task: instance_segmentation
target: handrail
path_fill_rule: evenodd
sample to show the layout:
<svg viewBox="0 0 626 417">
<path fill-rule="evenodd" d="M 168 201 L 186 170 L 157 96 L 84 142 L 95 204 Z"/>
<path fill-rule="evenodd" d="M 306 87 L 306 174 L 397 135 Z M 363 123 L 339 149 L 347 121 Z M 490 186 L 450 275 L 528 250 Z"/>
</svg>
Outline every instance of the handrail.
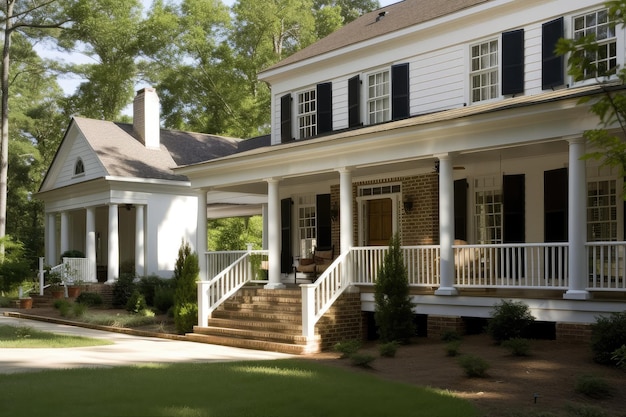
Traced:
<svg viewBox="0 0 626 417">
<path fill-rule="evenodd" d="M 331 264 L 320 276 L 313 284 L 301 284 L 302 294 L 302 335 L 308 338 L 314 338 L 314 333 L 315 325 L 326 312 L 339 297 L 350 285 L 350 271 L 352 256 L 352 251 L 350 250 L 337 257 Z"/>
<path fill-rule="evenodd" d="M 208 324 L 208 319 L 212 312 L 247 283 L 250 282 L 253 275 L 253 266 L 251 260 L 251 255 L 259 255 L 266 258 L 268 254 L 268 250 L 257 250 L 255 251 L 244 251 L 242 255 L 213 278 L 207 281 L 198 281 L 198 325 L 205 328 Z M 258 280 L 258 282 L 266 282 L 266 280 Z"/>
</svg>

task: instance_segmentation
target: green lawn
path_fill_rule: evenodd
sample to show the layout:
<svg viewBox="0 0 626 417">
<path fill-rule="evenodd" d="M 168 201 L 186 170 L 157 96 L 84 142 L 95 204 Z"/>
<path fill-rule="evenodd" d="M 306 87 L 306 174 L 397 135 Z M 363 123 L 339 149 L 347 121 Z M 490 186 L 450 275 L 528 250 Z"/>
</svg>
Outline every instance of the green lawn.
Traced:
<svg viewBox="0 0 626 417">
<path fill-rule="evenodd" d="M 51 416 L 171 416 L 176 417 L 261 416 L 294 417 L 303 416 L 336 417 L 357 416 L 385 416 L 472 417 L 479 415 L 471 403 L 430 389 L 385 381 L 375 376 L 375 370 L 370 374 L 358 373 L 322 365 L 313 361 L 289 360 L 193 364 L 158 365 L 104 369 L 78 369 L 6 375 L 0 375 L 0 400 L 3 415 L 15 417 L 44 415 Z"/>
<path fill-rule="evenodd" d="M 103 339 L 88 338 L 79 336 L 63 335 L 39 331 L 27 326 L 18 326 L 0 325 L 0 348 L 57 348 L 80 347 L 108 345 L 113 343 Z"/>
</svg>

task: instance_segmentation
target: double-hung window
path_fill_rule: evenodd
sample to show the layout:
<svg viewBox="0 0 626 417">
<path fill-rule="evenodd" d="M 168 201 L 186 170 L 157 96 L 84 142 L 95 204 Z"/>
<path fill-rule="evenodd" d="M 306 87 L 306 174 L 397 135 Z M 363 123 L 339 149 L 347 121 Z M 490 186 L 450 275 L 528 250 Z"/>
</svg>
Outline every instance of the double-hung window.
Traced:
<svg viewBox="0 0 626 417">
<path fill-rule="evenodd" d="M 391 113 L 390 88 L 391 84 L 390 79 L 390 70 L 386 70 L 375 73 L 369 75 L 367 79 L 368 87 L 368 101 L 367 105 L 368 111 L 368 118 L 369 124 L 375 124 L 391 120 Z"/>
<path fill-rule="evenodd" d="M 583 79 L 587 79 L 615 74 L 617 63 L 617 50 L 616 33 L 615 28 L 612 24 L 607 9 L 603 9 L 578 16 L 573 19 L 573 39 L 578 40 L 587 36 L 593 37 L 596 42 L 596 49 L 579 53 L 586 53 L 586 63 L 590 64 L 590 69 L 585 71 Z"/>
<path fill-rule="evenodd" d="M 474 103 L 494 99 L 499 96 L 499 71 L 498 40 L 494 39 L 471 46 L 471 69 L 470 73 L 471 89 L 471 101 Z"/>
<path fill-rule="evenodd" d="M 300 138 L 304 138 L 313 136 L 317 134 L 317 123 L 316 100 L 316 90 L 314 89 L 309 90 L 298 93 L 297 97 L 298 113 L 298 129 Z"/>
</svg>

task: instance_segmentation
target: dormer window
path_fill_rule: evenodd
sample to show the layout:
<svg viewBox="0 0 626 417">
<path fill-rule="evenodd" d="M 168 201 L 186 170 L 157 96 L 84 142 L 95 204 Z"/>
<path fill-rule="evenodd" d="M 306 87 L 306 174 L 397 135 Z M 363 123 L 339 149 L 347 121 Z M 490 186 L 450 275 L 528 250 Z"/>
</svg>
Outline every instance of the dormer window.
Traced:
<svg viewBox="0 0 626 417">
<path fill-rule="evenodd" d="M 77 157 L 74 167 L 74 176 L 76 176 L 83 175 L 85 171 L 83 160 L 79 157 L 78 159 Z"/>
</svg>

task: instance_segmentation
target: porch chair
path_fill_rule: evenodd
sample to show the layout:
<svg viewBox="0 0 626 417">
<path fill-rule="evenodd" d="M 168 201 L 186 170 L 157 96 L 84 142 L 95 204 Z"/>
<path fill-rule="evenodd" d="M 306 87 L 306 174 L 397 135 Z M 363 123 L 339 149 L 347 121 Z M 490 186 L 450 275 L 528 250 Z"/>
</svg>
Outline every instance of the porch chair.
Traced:
<svg viewBox="0 0 626 417">
<path fill-rule="evenodd" d="M 295 284 L 298 278 L 297 276 L 298 272 L 307 275 L 303 278 L 310 278 L 314 283 L 318 276 L 322 273 L 330 266 L 334 259 L 334 245 L 329 248 L 315 248 L 313 254 L 312 258 L 301 258 L 294 271 L 294 282 Z"/>
</svg>

